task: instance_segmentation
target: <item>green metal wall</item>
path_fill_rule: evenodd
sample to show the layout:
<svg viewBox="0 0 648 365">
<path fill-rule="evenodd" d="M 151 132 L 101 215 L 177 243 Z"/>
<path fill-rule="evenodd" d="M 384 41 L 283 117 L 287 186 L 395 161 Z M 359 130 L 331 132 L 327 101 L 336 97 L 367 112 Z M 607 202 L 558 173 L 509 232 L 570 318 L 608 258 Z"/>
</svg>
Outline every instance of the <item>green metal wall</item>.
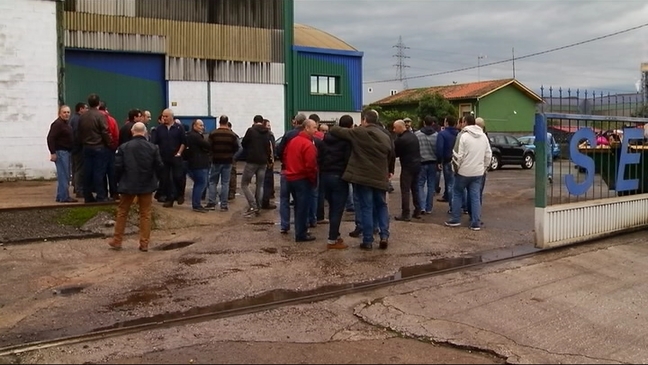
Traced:
<svg viewBox="0 0 648 365">
<path fill-rule="evenodd" d="M 333 63 L 300 54 L 300 52 L 293 52 L 294 82 L 294 104 L 297 110 L 320 111 L 351 111 L 355 110 L 353 103 L 353 96 L 346 65 Z M 312 95 L 310 91 L 310 75 L 339 76 L 341 93 L 340 95 Z"/>
<path fill-rule="evenodd" d="M 536 103 L 522 92 L 513 86 L 507 86 L 479 100 L 476 115 L 485 119 L 488 131 L 499 132 L 532 132 L 535 119 L 535 110 Z"/>
<path fill-rule="evenodd" d="M 292 124 L 291 122 L 297 111 L 294 100 L 295 91 L 294 78 L 294 53 L 292 49 L 294 42 L 294 0 L 283 0 L 284 20 L 284 54 L 285 72 L 284 95 L 284 109 L 285 113 L 284 130 L 288 131 L 292 129 Z"/>
</svg>

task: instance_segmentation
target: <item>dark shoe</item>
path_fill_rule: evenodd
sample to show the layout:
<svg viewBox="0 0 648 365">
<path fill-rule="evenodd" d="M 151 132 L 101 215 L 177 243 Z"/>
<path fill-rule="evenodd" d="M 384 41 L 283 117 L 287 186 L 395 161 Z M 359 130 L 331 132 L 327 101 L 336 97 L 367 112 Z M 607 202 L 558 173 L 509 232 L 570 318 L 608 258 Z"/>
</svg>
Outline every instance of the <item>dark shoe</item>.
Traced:
<svg viewBox="0 0 648 365">
<path fill-rule="evenodd" d="M 185 200 L 184 196 L 179 196 L 181 197 L 178 197 L 177 201 L 178 205 L 182 205 L 183 204 Z"/>
<path fill-rule="evenodd" d="M 476 231 L 480 231 L 481 229 L 481 225 L 473 226 L 471 224 L 470 228 L 471 230 Z"/>
<path fill-rule="evenodd" d="M 208 203 L 204 208 L 208 210 L 215 210 L 216 208 L 216 204 Z"/>
<path fill-rule="evenodd" d="M 229 210 L 227 206 L 221 206 L 220 211 L 223 212 L 227 212 Z"/>
<path fill-rule="evenodd" d="M 319 220 L 318 219 L 317 224 L 329 224 L 329 220 L 327 219 L 321 219 L 323 220 Z"/>
<path fill-rule="evenodd" d="M 315 241 L 317 237 L 311 236 L 310 235 L 303 238 L 301 238 L 294 240 L 297 242 L 308 242 Z"/>
<path fill-rule="evenodd" d="M 148 252 L 148 248 L 144 247 L 139 247 L 139 251 L 144 252 Z"/>
<path fill-rule="evenodd" d="M 272 210 L 277 208 L 278 207 L 274 204 L 268 203 L 270 204 L 264 205 L 263 205 L 261 209 L 268 210 Z"/>
<path fill-rule="evenodd" d="M 228 198 L 228 200 L 234 200 L 235 199 L 235 195 L 229 195 Z"/>
<path fill-rule="evenodd" d="M 404 221 L 408 222 L 412 220 L 409 217 L 401 215 L 402 216 L 396 216 L 394 219 L 397 221 Z"/>
<path fill-rule="evenodd" d="M 373 248 L 371 243 L 366 243 L 368 244 L 362 243 L 359 247 L 361 248 L 359 249 L 366 250 L 372 250 Z"/>
<path fill-rule="evenodd" d="M 384 250 L 388 248 L 388 239 L 384 238 L 380 240 L 379 244 L 379 248 Z"/>
<path fill-rule="evenodd" d="M 314 222 L 309 224 L 309 228 L 315 228 L 317 227 L 317 223 Z"/>
<path fill-rule="evenodd" d="M 289 229 L 281 229 L 280 232 L 282 234 L 287 234 L 289 233 Z"/>
<path fill-rule="evenodd" d="M 356 238 L 360 237 L 361 234 L 362 236 L 362 232 L 359 228 L 355 228 L 354 231 L 350 232 L 349 235 L 351 237 Z"/>
<path fill-rule="evenodd" d="M 210 210 L 203 208 L 205 207 L 199 207 L 197 208 L 193 208 L 194 213 L 195 212 L 202 213 L 206 213 Z"/>
<path fill-rule="evenodd" d="M 440 198 L 436 200 L 439 202 L 447 202 L 449 201 L 443 198 Z"/>
<path fill-rule="evenodd" d="M 346 212 L 351 212 L 351 213 L 355 212 L 355 209 L 353 208 L 348 208 L 347 207 Z"/>
<path fill-rule="evenodd" d="M 412 216 L 413 219 L 421 219 L 421 215 L 424 214 L 425 214 L 423 210 L 423 213 L 422 214 L 418 212 L 414 213 Z"/>
<path fill-rule="evenodd" d="M 169 208 L 173 207 L 174 203 L 173 201 L 166 201 L 165 203 L 164 201 L 163 207 L 168 208 Z"/>
<path fill-rule="evenodd" d="M 328 243 L 327 245 L 327 249 L 347 249 L 348 247 L 341 238 L 338 238 L 337 240 L 332 243 Z"/>
</svg>

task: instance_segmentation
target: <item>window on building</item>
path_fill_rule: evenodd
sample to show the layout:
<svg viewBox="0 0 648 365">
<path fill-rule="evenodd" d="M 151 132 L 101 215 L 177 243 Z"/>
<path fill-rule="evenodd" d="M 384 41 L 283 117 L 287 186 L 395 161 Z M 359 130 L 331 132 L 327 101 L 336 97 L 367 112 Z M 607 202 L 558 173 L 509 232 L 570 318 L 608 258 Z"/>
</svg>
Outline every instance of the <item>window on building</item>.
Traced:
<svg viewBox="0 0 648 365">
<path fill-rule="evenodd" d="M 340 94 L 339 77 L 327 76 L 312 75 L 310 81 L 311 94 L 324 94 L 333 95 Z"/>
</svg>

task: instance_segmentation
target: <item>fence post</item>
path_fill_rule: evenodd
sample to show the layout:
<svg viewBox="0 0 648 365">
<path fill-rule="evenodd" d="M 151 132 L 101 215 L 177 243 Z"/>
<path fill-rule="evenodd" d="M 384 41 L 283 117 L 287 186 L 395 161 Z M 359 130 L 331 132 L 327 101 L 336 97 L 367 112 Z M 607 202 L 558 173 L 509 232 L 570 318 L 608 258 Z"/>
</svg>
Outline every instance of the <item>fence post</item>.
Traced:
<svg viewBox="0 0 648 365">
<path fill-rule="evenodd" d="M 535 168 L 535 208 L 545 208 L 547 204 L 547 183 L 548 179 L 547 174 L 547 153 L 551 152 L 547 149 L 547 128 L 545 114 L 536 113 L 535 118 L 534 131 L 535 157 L 536 161 Z"/>
</svg>

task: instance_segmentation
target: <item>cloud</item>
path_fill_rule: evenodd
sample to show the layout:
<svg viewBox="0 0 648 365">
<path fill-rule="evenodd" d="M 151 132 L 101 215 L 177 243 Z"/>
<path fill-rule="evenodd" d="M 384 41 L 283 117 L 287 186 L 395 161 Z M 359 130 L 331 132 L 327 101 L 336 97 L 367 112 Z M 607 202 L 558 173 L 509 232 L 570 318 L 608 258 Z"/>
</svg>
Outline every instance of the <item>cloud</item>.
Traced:
<svg viewBox="0 0 648 365">
<path fill-rule="evenodd" d="M 517 57 L 601 36 L 646 23 L 648 19 L 648 2 L 632 0 L 600 1 L 563 0 L 509 1 L 483 0 L 478 1 L 350 0 L 295 0 L 295 21 L 316 27 L 340 37 L 364 53 L 364 82 L 396 78 L 395 46 L 400 35 L 407 47 L 407 76 L 415 76 L 477 66 L 479 55 L 484 55 L 481 64 L 510 59 L 513 47 Z M 633 92 L 635 81 L 640 78 L 640 64 L 648 61 L 648 26 L 631 32 L 531 58 L 515 60 L 516 77 L 527 86 L 536 90 L 545 85 L 619 92 Z M 415 87 L 477 81 L 478 71 L 473 69 L 439 76 L 412 79 L 408 81 L 410 87 Z M 512 61 L 503 64 L 479 67 L 479 76 L 482 80 L 512 77 L 513 71 Z"/>
</svg>

